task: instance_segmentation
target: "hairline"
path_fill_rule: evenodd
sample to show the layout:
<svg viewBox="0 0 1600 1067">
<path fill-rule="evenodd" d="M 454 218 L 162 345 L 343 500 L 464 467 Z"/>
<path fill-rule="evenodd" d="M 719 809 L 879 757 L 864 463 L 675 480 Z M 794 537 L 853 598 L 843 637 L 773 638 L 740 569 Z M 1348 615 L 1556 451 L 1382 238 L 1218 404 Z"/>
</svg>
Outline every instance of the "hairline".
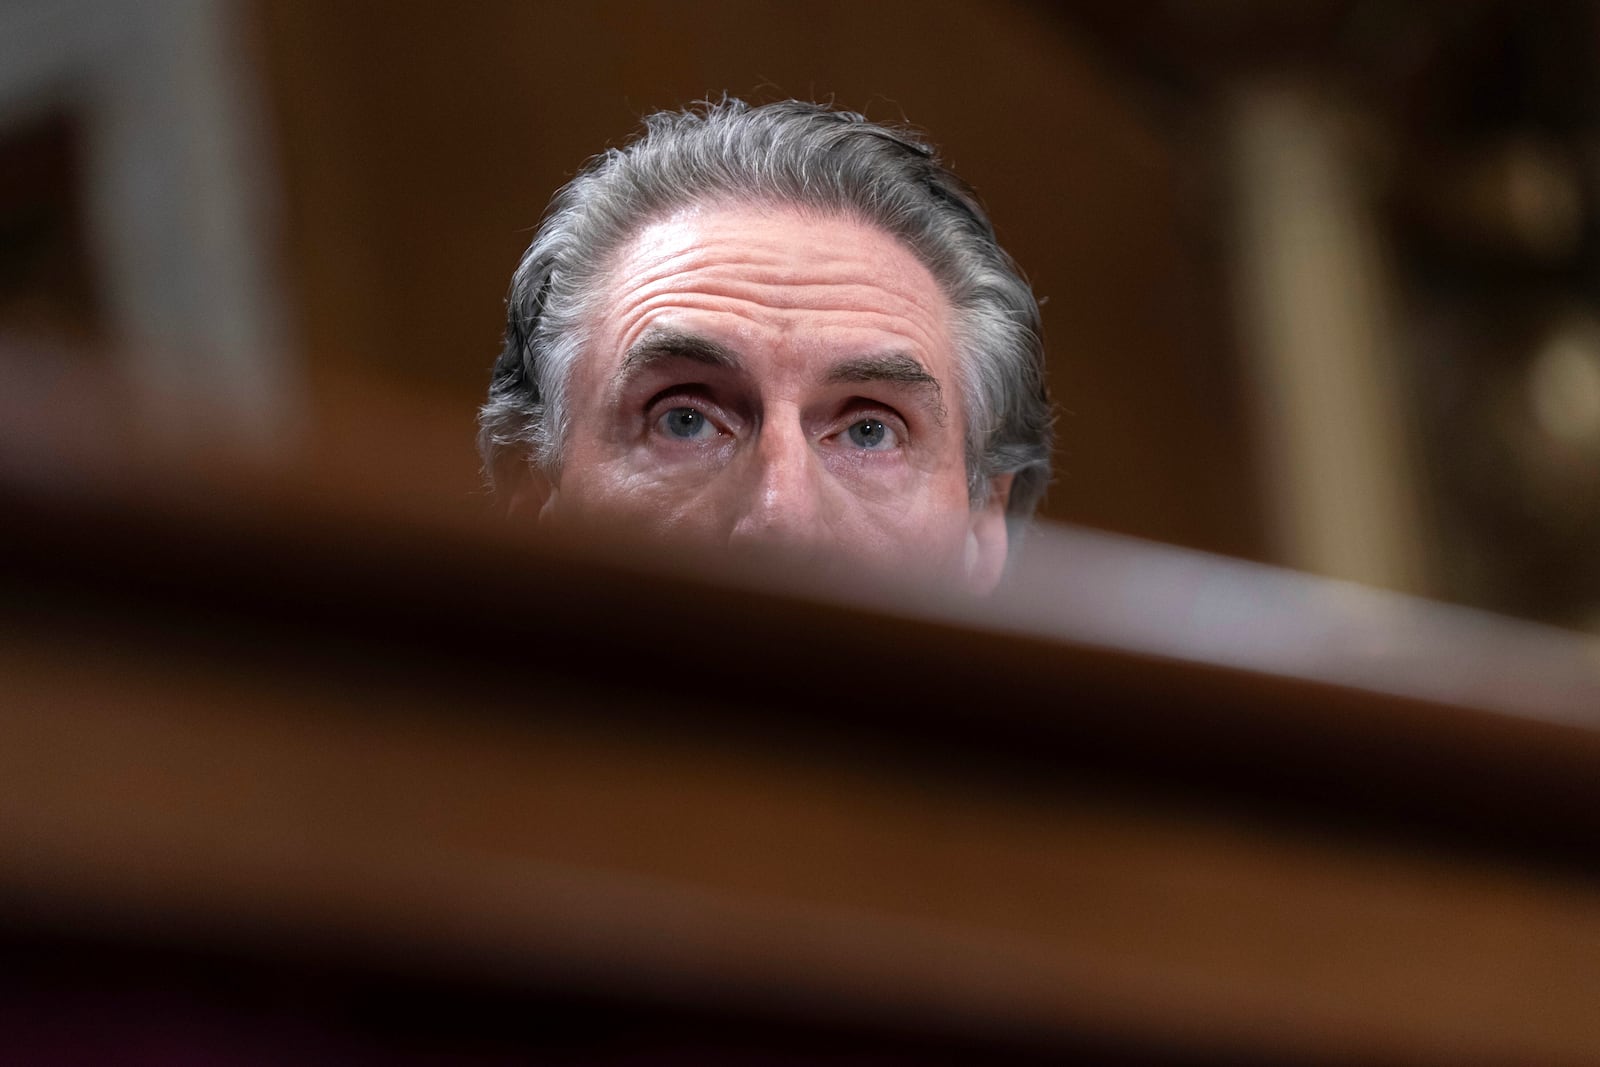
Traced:
<svg viewBox="0 0 1600 1067">
<path fill-rule="evenodd" d="M 1027 523 L 1049 482 L 1053 411 L 1046 383 L 1038 305 L 1020 268 L 1000 243 L 977 193 L 946 167 L 921 133 L 908 127 L 870 122 L 859 114 L 794 99 L 755 105 L 727 96 L 646 116 L 640 135 L 591 159 L 554 197 L 513 277 L 504 345 L 479 420 L 478 442 L 490 488 L 518 475 L 506 465 L 535 466 L 547 480 L 559 477 L 559 450 L 570 434 L 569 384 L 590 343 L 602 304 L 597 285 L 632 239 L 660 220 L 709 206 L 737 205 L 852 218 L 898 239 L 930 271 L 944 296 L 963 411 L 969 501 L 975 508 L 994 501 L 994 478 L 1011 486 L 1004 505 L 1013 536 Z"/>
</svg>

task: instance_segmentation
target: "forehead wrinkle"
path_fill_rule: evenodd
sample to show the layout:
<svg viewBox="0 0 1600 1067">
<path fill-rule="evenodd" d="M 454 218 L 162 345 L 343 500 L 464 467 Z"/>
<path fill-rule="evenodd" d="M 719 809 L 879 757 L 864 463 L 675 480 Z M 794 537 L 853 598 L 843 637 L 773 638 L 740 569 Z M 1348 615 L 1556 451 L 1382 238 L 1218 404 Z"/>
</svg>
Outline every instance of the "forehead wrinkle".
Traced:
<svg viewBox="0 0 1600 1067">
<path fill-rule="evenodd" d="M 680 328 L 670 322 L 662 324 L 657 321 L 661 316 L 680 312 L 731 315 L 759 327 L 771 328 L 775 325 L 773 311 L 757 302 L 742 302 L 730 298 L 699 292 L 668 291 L 651 294 L 637 294 L 617 310 L 618 341 L 625 354 L 643 346 L 653 332 L 676 333 L 710 341 L 703 332 L 690 323 Z M 741 358 L 740 350 L 725 341 L 713 341 L 737 360 Z"/>
<path fill-rule="evenodd" d="M 858 280 L 818 282 L 771 281 L 730 269 L 724 276 L 707 276 L 684 280 L 700 287 L 700 291 L 787 311 L 842 312 L 866 317 L 885 318 L 926 316 L 937 320 L 944 315 L 944 307 L 920 301 L 912 295 L 887 286 L 883 279 L 863 278 Z M 874 302 L 881 302 L 888 297 L 889 307 L 871 307 Z"/>
<path fill-rule="evenodd" d="M 629 347 L 613 379 L 613 385 L 619 389 L 629 380 L 655 365 L 669 361 L 681 361 L 741 372 L 744 365 L 739 353 L 729 346 L 690 331 L 656 326 L 646 328 L 643 336 Z"/>
<path fill-rule="evenodd" d="M 943 292 L 935 286 L 925 296 L 912 287 L 891 286 L 887 278 L 866 273 L 849 279 L 822 281 L 773 279 L 741 262 L 727 262 L 705 267 L 640 271 L 612 288 L 624 301 L 619 311 L 623 314 L 661 302 L 708 303 L 716 306 L 744 304 L 761 311 L 836 312 L 915 327 L 912 332 L 925 333 L 920 318 L 947 328 L 954 312 Z M 889 307 L 872 307 L 887 297 Z M 804 271 L 784 272 L 804 276 Z"/>
<path fill-rule="evenodd" d="M 671 284 L 646 291 L 629 292 L 614 318 L 621 325 L 621 343 L 630 349 L 652 330 L 672 328 L 653 325 L 659 314 L 684 311 L 731 315 L 762 328 L 786 333 L 795 327 L 796 317 L 811 312 L 840 315 L 840 320 L 802 324 L 810 330 L 822 331 L 845 330 L 854 334 L 872 330 L 904 341 L 880 341 L 872 348 L 891 348 L 906 344 L 918 351 L 931 353 L 941 347 L 940 336 L 909 307 L 890 310 L 870 309 L 848 302 L 824 308 L 813 301 L 787 305 L 737 286 L 705 286 L 686 288 Z"/>
<path fill-rule="evenodd" d="M 792 245 L 736 237 L 737 255 L 731 255 L 714 213 L 707 218 L 677 216 L 646 226 L 622 251 L 617 280 L 636 287 L 698 274 L 731 275 L 736 283 L 802 289 L 847 286 L 870 287 L 893 295 L 938 318 L 949 314 L 949 296 L 921 256 L 879 226 L 847 217 L 824 216 L 823 221 L 835 221 L 883 239 L 884 244 L 850 242 L 846 247 L 834 242 L 813 241 L 800 262 Z M 924 276 L 934 297 L 932 302 L 922 299 L 917 286 L 884 288 L 898 266 L 909 266 L 914 273 Z M 839 271 L 840 278 L 824 282 L 790 282 L 791 277 L 812 275 L 817 271 Z"/>
<path fill-rule="evenodd" d="M 837 326 L 858 339 L 844 346 L 862 352 L 901 350 L 932 358 L 956 373 L 961 356 L 953 336 L 956 311 L 943 287 L 917 254 L 875 226 L 856 226 L 884 242 L 824 240 L 812 233 L 801 236 L 797 246 L 729 231 L 717 211 L 702 216 L 672 219 L 646 227 L 620 251 L 606 287 L 615 302 L 609 318 L 620 333 L 611 334 L 626 353 L 662 314 L 680 309 L 728 314 L 762 328 L 788 333 L 793 325 L 825 329 L 816 340 L 825 349 L 839 350 L 826 336 L 833 333 L 832 313 L 844 313 Z M 816 324 L 803 321 L 807 312 L 822 312 L 828 319 Z M 889 334 L 873 342 L 859 334 Z"/>
<path fill-rule="evenodd" d="M 893 284 L 893 275 L 866 267 L 819 279 L 813 264 L 784 263 L 767 266 L 746 259 L 717 257 L 708 262 L 694 262 L 695 257 L 685 256 L 641 266 L 618 277 L 613 288 L 648 296 L 663 291 L 698 291 L 739 296 L 776 307 L 825 310 L 852 310 L 862 304 L 861 294 L 890 298 L 893 302 L 934 317 L 944 317 L 948 301 L 936 286 L 927 297 L 915 288 Z"/>
</svg>

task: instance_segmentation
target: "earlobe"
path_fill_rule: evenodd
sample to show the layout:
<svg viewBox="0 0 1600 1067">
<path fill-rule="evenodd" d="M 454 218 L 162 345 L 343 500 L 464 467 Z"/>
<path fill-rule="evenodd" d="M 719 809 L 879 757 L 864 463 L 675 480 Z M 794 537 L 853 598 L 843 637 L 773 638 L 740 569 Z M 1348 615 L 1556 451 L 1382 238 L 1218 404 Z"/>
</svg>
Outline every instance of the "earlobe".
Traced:
<svg viewBox="0 0 1600 1067">
<path fill-rule="evenodd" d="M 1009 550 L 1006 516 L 1013 476 L 1008 474 L 994 478 L 988 500 L 972 513 L 964 560 L 967 589 L 978 595 L 987 595 L 995 589 L 1004 573 Z"/>
</svg>

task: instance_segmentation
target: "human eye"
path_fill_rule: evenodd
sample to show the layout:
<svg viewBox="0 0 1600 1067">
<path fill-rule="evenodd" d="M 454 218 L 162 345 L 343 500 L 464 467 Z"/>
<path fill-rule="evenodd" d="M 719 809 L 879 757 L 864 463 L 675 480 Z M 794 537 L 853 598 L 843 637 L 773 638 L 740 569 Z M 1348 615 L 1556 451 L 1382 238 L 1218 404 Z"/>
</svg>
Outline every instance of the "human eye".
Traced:
<svg viewBox="0 0 1600 1067">
<path fill-rule="evenodd" d="M 666 436 L 673 439 L 687 441 L 706 441 L 718 436 L 718 430 L 704 412 L 697 408 L 685 405 L 670 407 L 656 419 L 656 427 Z"/>
<path fill-rule="evenodd" d="M 892 426 L 884 420 L 876 417 L 866 417 L 858 420 L 848 426 L 844 434 L 851 444 L 860 449 L 872 451 L 887 451 L 899 446 L 900 436 Z"/>
</svg>

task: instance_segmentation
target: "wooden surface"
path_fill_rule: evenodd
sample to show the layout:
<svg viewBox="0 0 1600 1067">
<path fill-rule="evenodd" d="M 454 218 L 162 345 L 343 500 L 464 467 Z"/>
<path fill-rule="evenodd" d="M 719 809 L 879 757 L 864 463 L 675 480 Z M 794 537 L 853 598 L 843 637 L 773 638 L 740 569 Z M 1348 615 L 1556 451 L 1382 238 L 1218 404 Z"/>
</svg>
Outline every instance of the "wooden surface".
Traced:
<svg viewBox="0 0 1600 1067">
<path fill-rule="evenodd" d="M 336 958 L 382 973 L 469 978 L 534 1002 L 552 992 L 904 1035 L 977 1049 L 971 1062 L 1094 1047 L 1148 1062 L 1600 1063 L 1599 679 L 1592 642 L 1575 636 L 1067 528 L 1038 530 L 1009 588 L 987 602 L 884 587 L 798 588 L 620 544 L 530 543 L 508 528 L 385 513 L 385 504 L 272 485 L 125 473 L 121 479 L 4 480 L 0 534 L 0 737 L 0 936 L 22 944 L 202 946 L 226 960 Z"/>
</svg>

